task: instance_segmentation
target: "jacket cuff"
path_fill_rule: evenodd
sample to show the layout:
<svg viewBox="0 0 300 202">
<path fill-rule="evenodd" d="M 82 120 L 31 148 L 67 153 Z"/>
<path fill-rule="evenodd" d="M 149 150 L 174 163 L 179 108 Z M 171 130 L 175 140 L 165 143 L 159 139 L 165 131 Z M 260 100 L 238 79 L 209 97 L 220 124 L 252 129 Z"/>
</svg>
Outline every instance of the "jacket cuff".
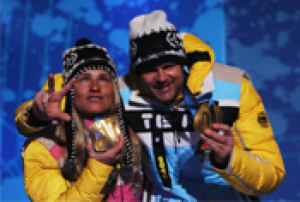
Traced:
<svg viewBox="0 0 300 202">
<path fill-rule="evenodd" d="M 86 166 L 94 176 L 99 176 L 101 178 L 107 178 L 107 177 L 111 172 L 113 170 L 113 166 L 108 165 L 100 162 L 92 158 L 88 158 L 87 164 Z M 99 169 L 100 168 L 102 169 Z"/>
<path fill-rule="evenodd" d="M 214 169 L 219 173 L 224 173 L 229 172 L 231 168 L 233 163 L 234 155 L 236 149 L 234 146 L 230 154 L 227 166 L 223 169 L 217 167 L 212 164 L 211 164 Z"/>
<path fill-rule="evenodd" d="M 237 146 L 235 146 L 232 151 L 228 166 L 224 169 L 219 169 L 214 167 L 214 168 L 219 175 L 230 184 L 239 191 L 246 194 L 251 195 L 259 196 L 260 195 L 266 194 L 267 192 L 260 190 L 256 190 L 258 189 L 254 185 L 258 183 L 255 178 L 251 178 L 251 173 L 253 173 L 252 171 L 248 174 L 242 173 L 243 162 L 249 162 L 247 163 L 251 165 L 251 160 L 247 154 L 245 157 L 245 151 L 241 148 Z"/>
<path fill-rule="evenodd" d="M 40 120 L 39 123 L 36 123 L 32 125 L 32 121 L 33 122 L 37 120 L 35 117 L 33 121 L 32 118 L 33 115 L 32 110 L 32 104 L 26 106 L 21 112 L 19 117 L 18 120 L 23 126 L 25 130 L 25 134 L 30 133 L 38 132 L 44 129 L 50 122 L 43 122 L 43 124 L 41 125 L 37 125 L 42 123 L 41 122 Z"/>
<path fill-rule="evenodd" d="M 50 124 L 50 121 L 44 121 L 35 116 L 33 112 L 33 108 L 29 109 L 29 110 L 27 114 L 27 121 L 28 125 L 32 126 L 33 127 L 39 127 L 44 126 Z"/>
</svg>

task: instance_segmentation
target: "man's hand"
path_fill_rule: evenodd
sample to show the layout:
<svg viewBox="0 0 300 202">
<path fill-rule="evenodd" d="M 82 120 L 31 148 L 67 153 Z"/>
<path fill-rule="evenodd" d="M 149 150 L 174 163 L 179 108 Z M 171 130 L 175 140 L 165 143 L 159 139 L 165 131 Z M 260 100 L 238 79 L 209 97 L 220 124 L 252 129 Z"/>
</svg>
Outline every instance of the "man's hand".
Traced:
<svg viewBox="0 0 300 202">
<path fill-rule="evenodd" d="M 54 120 L 63 121 L 70 121 L 71 117 L 68 114 L 61 112 L 60 107 L 62 99 L 72 87 L 74 84 L 77 78 L 73 78 L 66 86 L 64 86 L 61 91 L 55 92 L 55 86 L 53 74 L 49 74 L 48 79 L 48 90 L 43 90 L 37 93 L 34 98 L 33 106 L 33 110 L 34 116 L 38 118 L 43 121 L 50 121 Z"/>
<path fill-rule="evenodd" d="M 234 142 L 232 133 L 230 128 L 228 125 L 217 123 L 211 125 L 213 130 L 207 129 L 205 131 L 201 136 L 205 142 L 209 145 L 212 151 L 211 156 L 210 156 L 212 164 L 217 167 L 222 169 L 227 167 L 230 155 L 233 149 Z M 223 131 L 225 135 L 222 135 L 215 131 Z"/>
<path fill-rule="evenodd" d="M 120 134 L 119 139 L 119 141 L 117 145 L 103 153 L 99 153 L 95 152 L 93 148 L 92 141 L 89 137 L 88 139 L 87 144 L 87 149 L 90 157 L 96 160 L 105 164 L 113 166 L 114 165 L 121 159 L 124 147 L 125 147 L 125 140 L 123 134 Z"/>
</svg>

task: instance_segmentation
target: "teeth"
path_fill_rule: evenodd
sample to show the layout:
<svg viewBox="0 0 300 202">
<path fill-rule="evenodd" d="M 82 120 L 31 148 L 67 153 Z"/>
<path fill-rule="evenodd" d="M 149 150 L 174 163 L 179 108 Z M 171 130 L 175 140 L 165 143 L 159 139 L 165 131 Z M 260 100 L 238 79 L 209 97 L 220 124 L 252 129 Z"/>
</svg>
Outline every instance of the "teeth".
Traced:
<svg viewBox="0 0 300 202">
<path fill-rule="evenodd" d="M 90 100 L 99 100 L 101 98 L 97 97 L 91 97 Z"/>
</svg>

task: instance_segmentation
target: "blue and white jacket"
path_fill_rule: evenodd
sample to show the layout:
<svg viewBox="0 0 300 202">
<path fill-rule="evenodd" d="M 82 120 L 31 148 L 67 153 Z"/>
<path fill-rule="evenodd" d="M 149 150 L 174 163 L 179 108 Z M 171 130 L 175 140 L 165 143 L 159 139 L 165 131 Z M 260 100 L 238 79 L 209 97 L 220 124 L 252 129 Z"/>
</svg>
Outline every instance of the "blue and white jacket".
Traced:
<svg viewBox="0 0 300 202">
<path fill-rule="evenodd" d="M 145 148 L 146 154 L 144 158 L 146 162 L 145 170 L 149 169 L 144 188 L 144 201 L 159 201 L 163 199 L 170 201 L 215 201 L 219 200 L 242 201 L 258 200 L 258 196 L 272 192 L 278 187 L 285 174 L 284 168 L 279 149 L 273 137 L 272 129 L 269 123 L 260 97 L 254 89 L 249 79 L 243 70 L 233 67 L 210 61 L 203 64 L 198 63 L 198 69 L 201 67 L 205 75 L 198 75 L 198 79 L 188 78 L 187 85 L 193 92 L 195 99 L 200 102 L 207 99 L 213 100 L 222 109 L 224 116 L 224 122 L 232 127 L 235 144 L 227 168 L 223 170 L 213 167 L 209 160 L 203 160 L 202 154 L 197 152 L 197 145 L 201 139 L 200 134 L 193 129 L 193 114 L 183 101 L 177 109 L 165 105 L 146 95 L 142 95 L 126 86 L 125 76 L 121 84 L 121 93 L 124 100 L 127 120 L 142 142 Z M 204 42 L 192 35 L 186 35 L 187 39 L 182 38 L 187 51 L 200 48 L 203 52 L 203 46 L 207 46 Z M 196 69 L 190 69 L 190 74 L 198 74 Z M 214 59 L 210 50 L 210 59 Z M 193 48 L 186 48 L 190 44 Z M 198 46 L 193 44 L 198 41 Z"/>
</svg>

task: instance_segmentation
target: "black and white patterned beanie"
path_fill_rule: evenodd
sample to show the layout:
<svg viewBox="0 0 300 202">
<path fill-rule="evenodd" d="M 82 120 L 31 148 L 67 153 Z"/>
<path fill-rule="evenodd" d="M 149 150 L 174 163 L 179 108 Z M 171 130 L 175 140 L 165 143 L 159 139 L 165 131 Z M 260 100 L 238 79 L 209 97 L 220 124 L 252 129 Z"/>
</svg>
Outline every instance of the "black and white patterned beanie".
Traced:
<svg viewBox="0 0 300 202">
<path fill-rule="evenodd" d="M 167 17 L 165 12 L 160 10 L 156 10 L 149 14 L 144 15 L 140 15 L 136 17 L 130 22 L 129 27 L 130 50 L 129 51 L 131 62 L 132 67 L 135 73 L 139 74 L 143 68 L 157 65 L 163 62 L 169 62 L 167 61 L 177 62 L 180 64 L 185 64 L 186 58 L 185 52 L 182 40 L 177 30 L 174 25 L 167 21 Z"/>
<path fill-rule="evenodd" d="M 114 81 L 118 90 L 118 80 L 117 71 L 115 66 L 107 50 L 104 48 L 92 43 L 89 39 L 84 38 L 78 40 L 75 45 L 75 47 L 66 50 L 63 55 L 63 68 L 64 84 L 68 83 L 73 77 L 77 77 L 83 72 L 88 70 L 101 69 L 107 71 L 111 76 Z M 68 155 L 67 160 L 63 166 L 62 171 L 63 174 L 69 174 L 75 172 L 75 165 L 74 161 L 75 155 L 74 141 L 75 137 L 76 123 L 72 114 L 72 110 L 74 102 L 74 89 L 72 87 L 66 96 L 66 101 L 65 112 L 71 116 L 71 121 L 65 123 L 66 140 L 67 144 Z M 132 175 L 132 165 L 133 159 L 132 146 L 129 131 L 124 119 L 123 120 L 124 108 L 121 96 L 118 108 L 118 116 L 119 120 L 120 128 L 125 138 L 126 150 L 124 157 L 124 165 L 121 169 L 121 175 L 124 180 L 130 180 Z"/>
</svg>

